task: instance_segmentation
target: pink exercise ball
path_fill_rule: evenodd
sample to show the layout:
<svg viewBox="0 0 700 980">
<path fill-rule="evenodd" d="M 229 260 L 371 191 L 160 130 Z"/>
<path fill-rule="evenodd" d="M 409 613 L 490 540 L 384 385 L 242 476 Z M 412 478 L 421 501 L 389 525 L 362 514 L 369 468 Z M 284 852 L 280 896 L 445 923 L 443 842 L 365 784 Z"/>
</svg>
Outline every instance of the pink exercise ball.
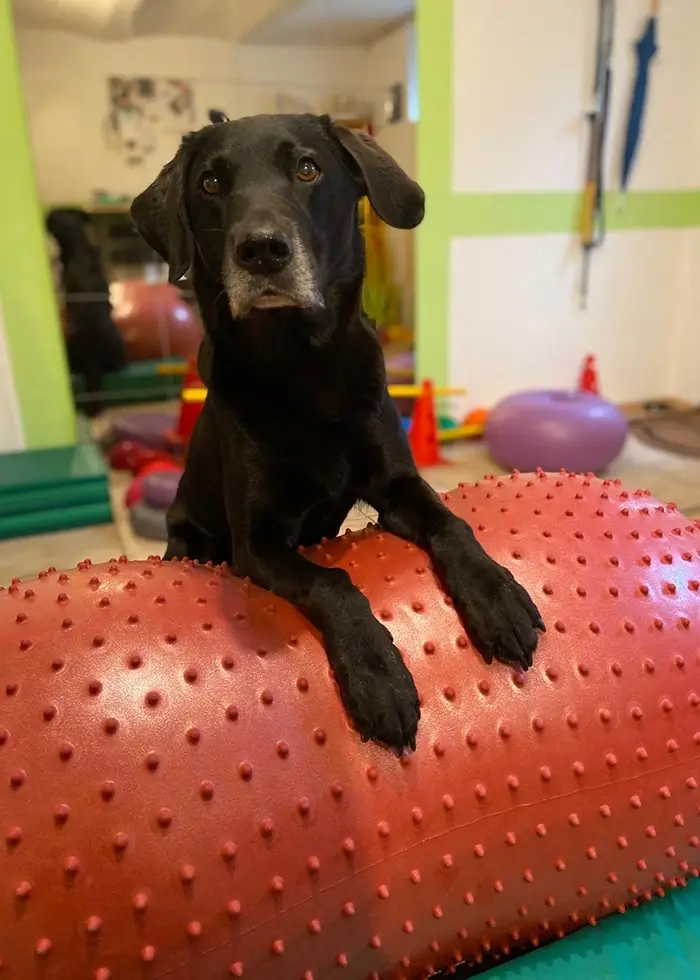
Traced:
<svg viewBox="0 0 700 980">
<path fill-rule="evenodd" d="M 189 358 L 197 354 L 202 336 L 202 326 L 197 315 L 184 299 L 176 286 L 166 282 L 152 283 L 141 281 L 127 281 L 112 285 L 112 297 L 115 321 L 125 339 L 129 361 L 153 360 L 171 357 Z"/>
</svg>

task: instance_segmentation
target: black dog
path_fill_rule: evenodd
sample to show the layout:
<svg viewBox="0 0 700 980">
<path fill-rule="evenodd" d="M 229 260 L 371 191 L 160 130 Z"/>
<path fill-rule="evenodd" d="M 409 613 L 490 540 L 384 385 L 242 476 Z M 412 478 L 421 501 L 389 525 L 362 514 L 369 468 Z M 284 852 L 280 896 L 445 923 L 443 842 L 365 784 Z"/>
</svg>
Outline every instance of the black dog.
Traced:
<svg viewBox="0 0 700 980">
<path fill-rule="evenodd" d="M 165 557 L 231 562 L 238 572 L 296 605 L 320 631 L 345 705 L 361 735 L 397 748 L 414 747 L 420 712 L 414 682 L 386 628 L 372 616 L 369 604 L 342 569 L 319 567 L 296 550 L 336 534 L 351 507 L 360 499 L 377 509 L 382 527 L 426 549 L 471 638 L 488 663 L 495 659 L 523 668 L 530 666 L 543 620 L 525 590 L 481 549 L 470 527 L 446 508 L 418 474 L 387 387 L 380 341 L 361 309 L 364 256 L 357 204 L 365 194 L 385 223 L 411 229 L 424 217 L 424 193 L 374 141 L 332 123 L 328 117 L 278 115 L 219 122 L 185 138 L 176 157 L 132 204 L 132 217 L 143 236 L 169 263 L 173 281 L 190 271 L 206 329 L 199 365 L 209 392 L 190 445 L 186 469 L 168 519 L 169 541 Z"/>
<path fill-rule="evenodd" d="M 103 374 L 123 368 L 126 363 L 126 348 L 122 336 L 113 321 L 108 284 L 103 271 L 99 251 L 90 240 L 87 231 L 90 219 L 86 211 L 68 208 L 51 210 L 47 218 L 47 228 L 58 243 L 62 268 L 62 286 L 65 298 L 68 327 L 66 339 L 67 356 L 71 372 L 84 376 L 88 398 L 84 406 L 87 415 L 96 415 L 102 406 L 95 396 L 101 391 Z"/>
</svg>

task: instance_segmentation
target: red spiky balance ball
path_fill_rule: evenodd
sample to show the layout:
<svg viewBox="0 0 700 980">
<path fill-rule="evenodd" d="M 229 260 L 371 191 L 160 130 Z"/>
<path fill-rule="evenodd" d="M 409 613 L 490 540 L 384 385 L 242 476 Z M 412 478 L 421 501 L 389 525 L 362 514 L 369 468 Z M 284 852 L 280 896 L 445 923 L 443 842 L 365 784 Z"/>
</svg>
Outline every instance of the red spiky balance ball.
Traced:
<svg viewBox="0 0 700 980">
<path fill-rule="evenodd" d="M 0 955 L 3 980 L 150 980 L 216 980 L 231 977 L 296 980 L 348 977 L 414 978 L 451 964 L 538 944 L 685 882 L 698 866 L 699 633 L 700 533 L 675 510 L 607 481 L 544 475 L 493 479 L 449 493 L 447 504 L 471 521 L 489 553 L 509 566 L 537 600 L 549 628 L 528 676 L 484 664 L 472 648 L 421 552 L 390 535 L 370 531 L 326 544 L 311 553 L 314 560 L 346 567 L 388 625 L 416 678 L 424 704 L 417 753 L 402 759 L 359 739 L 346 722 L 317 637 L 289 605 L 220 571 L 176 563 L 114 561 L 14 584 L 0 596 Z"/>
</svg>

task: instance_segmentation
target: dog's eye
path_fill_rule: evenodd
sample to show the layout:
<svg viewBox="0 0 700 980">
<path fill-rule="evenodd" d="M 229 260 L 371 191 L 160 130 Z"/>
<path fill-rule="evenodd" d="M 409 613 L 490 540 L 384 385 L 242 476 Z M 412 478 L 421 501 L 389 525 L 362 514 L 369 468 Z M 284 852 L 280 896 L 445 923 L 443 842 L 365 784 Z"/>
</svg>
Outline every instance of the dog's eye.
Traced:
<svg viewBox="0 0 700 980">
<path fill-rule="evenodd" d="M 310 183 L 316 181 L 321 175 L 320 169 L 313 159 L 309 157 L 304 157 L 299 162 L 296 173 L 297 179 L 303 182 Z"/>
<path fill-rule="evenodd" d="M 206 172 L 201 179 L 201 185 L 202 189 L 207 195 L 214 196 L 221 194 L 221 183 L 217 176 L 211 172 Z"/>
</svg>

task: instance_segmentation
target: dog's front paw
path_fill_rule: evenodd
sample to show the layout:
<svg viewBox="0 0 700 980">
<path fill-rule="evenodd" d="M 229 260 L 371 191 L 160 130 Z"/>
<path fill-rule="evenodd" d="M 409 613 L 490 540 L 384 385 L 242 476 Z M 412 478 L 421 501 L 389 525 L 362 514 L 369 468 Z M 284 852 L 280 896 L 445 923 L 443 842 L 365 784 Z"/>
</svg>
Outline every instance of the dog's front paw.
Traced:
<svg viewBox="0 0 700 980">
<path fill-rule="evenodd" d="M 352 628 L 347 636 L 335 639 L 332 659 L 335 664 L 335 674 L 344 705 L 363 740 L 374 740 L 400 752 L 408 748 L 415 750 L 420 709 L 418 696 L 412 675 L 405 665 L 400 653 L 393 644 L 390 634 L 377 622 L 376 628 Z"/>
<path fill-rule="evenodd" d="M 487 663 L 491 664 L 494 659 L 511 666 L 525 670 L 532 666 L 534 653 L 538 643 L 538 631 L 545 631 L 546 627 L 536 606 L 525 589 L 518 583 L 509 571 L 491 560 L 486 568 L 463 578 L 452 597 L 470 638 Z"/>
</svg>

